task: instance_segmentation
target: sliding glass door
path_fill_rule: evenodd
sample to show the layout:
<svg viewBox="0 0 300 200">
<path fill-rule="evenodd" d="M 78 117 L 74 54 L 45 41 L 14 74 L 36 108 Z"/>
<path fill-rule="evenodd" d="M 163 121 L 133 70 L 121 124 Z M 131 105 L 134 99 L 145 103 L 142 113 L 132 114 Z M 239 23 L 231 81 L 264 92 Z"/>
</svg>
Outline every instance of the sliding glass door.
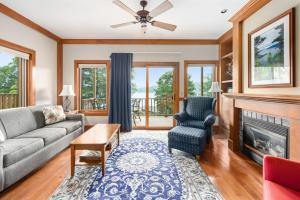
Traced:
<svg viewBox="0 0 300 200">
<path fill-rule="evenodd" d="M 173 127 L 174 125 L 173 115 L 178 111 L 178 63 L 135 63 L 132 70 L 132 119 L 134 128 L 159 129 L 167 129 Z"/>
</svg>

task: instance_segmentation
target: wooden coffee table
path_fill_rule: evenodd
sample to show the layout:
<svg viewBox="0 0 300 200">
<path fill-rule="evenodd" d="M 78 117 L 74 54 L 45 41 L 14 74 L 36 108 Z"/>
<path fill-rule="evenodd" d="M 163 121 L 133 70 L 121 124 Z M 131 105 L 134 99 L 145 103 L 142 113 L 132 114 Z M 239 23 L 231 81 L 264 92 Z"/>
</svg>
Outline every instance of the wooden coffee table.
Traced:
<svg viewBox="0 0 300 200">
<path fill-rule="evenodd" d="M 97 124 L 85 132 L 80 136 L 71 142 L 70 146 L 71 148 L 71 176 L 74 176 L 75 165 L 79 165 L 80 166 L 85 165 L 89 165 L 93 164 L 93 165 L 101 163 L 102 169 L 102 174 L 104 177 L 105 173 L 105 163 L 108 156 L 105 155 L 106 151 L 111 151 L 112 149 L 112 145 L 111 143 L 113 138 L 117 135 L 118 144 L 116 145 L 119 145 L 120 137 L 119 138 L 120 128 L 121 124 Z M 78 150 L 89 150 L 100 151 L 102 156 L 98 158 L 98 162 L 90 162 L 84 163 L 86 164 L 80 163 L 76 164 L 75 161 L 75 151 Z"/>
</svg>

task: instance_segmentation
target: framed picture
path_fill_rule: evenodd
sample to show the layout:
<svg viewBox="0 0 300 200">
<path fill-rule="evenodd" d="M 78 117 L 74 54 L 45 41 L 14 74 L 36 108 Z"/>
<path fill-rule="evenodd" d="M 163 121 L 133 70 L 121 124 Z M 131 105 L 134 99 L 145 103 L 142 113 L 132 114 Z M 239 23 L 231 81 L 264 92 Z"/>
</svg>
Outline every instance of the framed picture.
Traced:
<svg viewBox="0 0 300 200">
<path fill-rule="evenodd" d="M 253 88 L 286 87 L 294 87 L 295 82 L 294 78 L 295 68 L 294 54 L 295 30 L 295 10 L 293 8 L 275 18 L 248 34 L 249 58 L 248 56 L 249 61 L 248 72 L 249 88 Z"/>
</svg>

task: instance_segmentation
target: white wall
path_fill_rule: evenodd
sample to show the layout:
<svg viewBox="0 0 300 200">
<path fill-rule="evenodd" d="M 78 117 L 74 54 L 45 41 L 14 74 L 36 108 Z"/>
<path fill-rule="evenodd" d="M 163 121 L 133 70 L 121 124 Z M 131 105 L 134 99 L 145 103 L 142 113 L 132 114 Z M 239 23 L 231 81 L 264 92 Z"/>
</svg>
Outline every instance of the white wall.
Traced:
<svg viewBox="0 0 300 200">
<path fill-rule="evenodd" d="M 74 85 L 74 60 L 110 60 L 111 53 L 134 53 L 133 61 L 166 62 L 180 62 L 180 96 L 184 97 L 184 60 L 218 60 L 218 45 L 64 45 L 63 60 L 64 73 L 63 78 L 63 83 Z M 103 122 L 107 120 L 107 117 L 98 118 L 100 117 L 95 118 L 89 117 L 88 119 L 92 121 L 91 123 L 95 122 L 95 119 L 99 124 L 99 120 Z"/>
<path fill-rule="evenodd" d="M 0 13 L 0 38 L 19 45 L 32 49 L 36 51 L 36 69 L 35 73 L 36 99 L 36 104 L 56 104 L 57 72 L 57 43 L 53 40 L 42 34 Z"/>
<path fill-rule="evenodd" d="M 300 45 L 300 25 L 299 27 L 300 19 L 300 0 L 273 0 L 246 20 L 244 21 L 243 28 L 243 83 L 244 93 L 272 94 L 281 94 L 300 95 L 300 62 L 299 64 L 300 53 L 299 49 Z M 278 16 L 287 10 L 294 7 L 296 8 L 296 41 L 295 45 L 296 53 L 296 87 L 292 88 L 270 88 L 266 89 L 264 88 L 258 89 L 248 88 L 248 45 L 248 33 L 254 30 L 258 27 L 264 24 L 272 19 L 277 16 Z"/>
</svg>

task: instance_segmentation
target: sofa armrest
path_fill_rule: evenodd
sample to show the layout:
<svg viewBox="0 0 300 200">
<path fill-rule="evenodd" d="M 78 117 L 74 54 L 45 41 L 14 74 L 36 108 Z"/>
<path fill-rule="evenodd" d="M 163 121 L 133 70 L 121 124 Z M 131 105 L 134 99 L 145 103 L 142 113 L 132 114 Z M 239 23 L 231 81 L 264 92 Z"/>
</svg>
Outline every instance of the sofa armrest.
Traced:
<svg viewBox="0 0 300 200">
<path fill-rule="evenodd" d="M 265 156 L 263 162 L 263 176 L 264 180 L 268 180 L 297 191 L 300 191 L 300 163 L 289 160 L 271 156 Z"/>
<path fill-rule="evenodd" d="M 82 114 L 67 114 L 66 116 L 66 120 L 68 120 L 81 121 L 82 123 L 83 129 L 85 125 L 85 116 Z"/>
<path fill-rule="evenodd" d="M 180 123 L 181 122 L 183 122 L 188 119 L 188 114 L 185 112 L 179 112 L 181 113 L 176 113 L 174 116 L 175 120 Z"/>
<path fill-rule="evenodd" d="M 3 147 L 0 146 L 0 192 L 4 190 L 4 185 L 5 181 L 4 179 L 3 164 L 3 155 L 4 151 Z"/>
</svg>

